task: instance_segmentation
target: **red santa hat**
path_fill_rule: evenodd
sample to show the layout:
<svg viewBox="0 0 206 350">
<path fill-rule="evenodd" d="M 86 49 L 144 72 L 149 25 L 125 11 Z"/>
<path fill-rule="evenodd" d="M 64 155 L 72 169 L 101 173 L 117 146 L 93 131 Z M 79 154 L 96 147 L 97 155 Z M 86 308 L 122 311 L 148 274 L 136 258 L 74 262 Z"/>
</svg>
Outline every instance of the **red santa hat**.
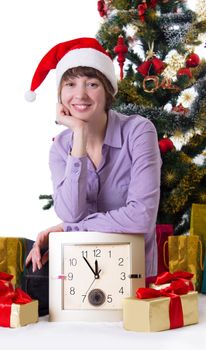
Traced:
<svg viewBox="0 0 206 350">
<path fill-rule="evenodd" d="M 41 84 L 44 80 L 51 69 L 56 69 L 57 87 L 58 87 L 60 82 L 63 75 L 68 69 L 80 66 L 87 67 L 91 67 L 96 69 L 103 73 L 110 82 L 114 89 L 114 96 L 117 92 L 117 79 L 115 73 L 114 66 L 111 58 L 104 48 L 100 44 L 95 38 L 79 38 L 58 44 L 51 49 L 42 59 L 39 64 L 34 74 L 31 85 L 30 90 L 26 92 L 25 97 L 27 101 L 33 101 L 36 99 L 36 95 L 35 91 Z"/>
</svg>

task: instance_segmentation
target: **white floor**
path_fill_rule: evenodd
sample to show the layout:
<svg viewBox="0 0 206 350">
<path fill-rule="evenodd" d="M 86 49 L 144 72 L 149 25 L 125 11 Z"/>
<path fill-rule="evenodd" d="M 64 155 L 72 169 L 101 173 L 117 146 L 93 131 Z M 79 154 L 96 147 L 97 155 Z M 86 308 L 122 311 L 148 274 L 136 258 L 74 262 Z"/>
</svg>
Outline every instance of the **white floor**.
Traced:
<svg viewBox="0 0 206 350">
<path fill-rule="evenodd" d="M 81 350 L 126 350 L 145 349 L 158 350 L 163 349 L 172 350 L 176 349 L 187 350 L 194 350 L 200 348 L 205 348 L 206 340 L 206 295 L 199 294 L 199 324 L 185 327 L 173 330 L 155 333 L 142 333 L 130 332 L 123 329 L 122 322 L 108 323 L 88 323 L 78 322 L 60 323 L 48 322 L 48 317 L 41 317 L 38 323 L 29 325 L 18 329 L 0 328 L 0 339 L 1 349 L 27 350 L 62 350 L 63 345 L 64 349 Z"/>
</svg>

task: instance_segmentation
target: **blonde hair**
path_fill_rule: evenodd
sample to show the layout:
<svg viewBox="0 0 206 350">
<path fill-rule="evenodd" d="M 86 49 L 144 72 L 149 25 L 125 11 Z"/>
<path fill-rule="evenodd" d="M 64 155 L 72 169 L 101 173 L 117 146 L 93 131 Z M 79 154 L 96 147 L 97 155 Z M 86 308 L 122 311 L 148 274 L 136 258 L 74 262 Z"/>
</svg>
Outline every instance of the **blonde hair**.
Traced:
<svg viewBox="0 0 206 350">
<path fill-rule="evenodd" d="M 109 112 L 107 111 L 111 108 L 113 101 L 114 103 L 114 89 L 111 84 L 109 80 L 99 71 L 96 69 L 89 67 L 84 67 L 81 66 L 73 68 L 67 70 L 63 75 L 60 82 L 58 90 L 58 100 L 61 101 L 61 91 L 63 83 L 64 82 L 68 80 L 70 78 L 86 76 L 92 78 L 96 78 L 102 83 L 105 90 L 106 99 L 105 112 Z"/>
</svg>

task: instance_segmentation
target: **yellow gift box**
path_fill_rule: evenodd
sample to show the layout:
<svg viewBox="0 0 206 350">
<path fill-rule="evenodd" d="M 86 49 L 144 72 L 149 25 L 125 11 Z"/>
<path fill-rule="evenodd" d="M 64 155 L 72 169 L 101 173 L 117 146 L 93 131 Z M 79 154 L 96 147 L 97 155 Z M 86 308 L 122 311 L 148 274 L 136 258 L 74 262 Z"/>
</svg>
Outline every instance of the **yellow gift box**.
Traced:
<svg viewBox="0 0 206 350">
<path fill-rule="evenodd" d="M 12 304 L 11 306 L 10 325 L 11 328 L 15 328 L 27 325 L 31 323 L 36 323 L 38 320 L 38 300 L 34 300 L 29 303 L 25 304 Z"/>
<path fill-rule="evenodd" d="M 166 330 L 170 329 L 169 307 L 170 301 L 170 297 L 161 297 L 149 299 L 139 299 L 132 297 L 134 298 L 125 298 L 123 302 L 123 325 L 125 329 L 129 331 L 146 332 L 153 332 Z M 198 293 L 194 291 L 180 296 L 182 306 L 184 322 L 184 326 L 192 324 L 198 323 Z"/>
<path fill-rule="evenodd" d="M 0 237 L 0 272 L 6 272 L 13 275 L 14 277 L 12 281 L 12 283 L 16 286 L 20 286 L 21 275 L 24 269 L 24 256 L 25 250 L 24 243 L 24 239 L 15 237 Z"/>
</svg>

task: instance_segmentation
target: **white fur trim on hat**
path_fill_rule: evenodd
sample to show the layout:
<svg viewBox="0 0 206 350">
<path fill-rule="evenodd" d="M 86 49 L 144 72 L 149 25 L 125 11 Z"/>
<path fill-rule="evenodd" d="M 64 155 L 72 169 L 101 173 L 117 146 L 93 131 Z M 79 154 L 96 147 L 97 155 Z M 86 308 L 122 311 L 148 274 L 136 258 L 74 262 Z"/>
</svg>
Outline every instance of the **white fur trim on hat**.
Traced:
<svg viewBox="0 0 206 350">
<path fill-rule="evenodd" d="M 117 79 L 115 73 L 114 65 L 112 61 L 108 56 L 101 52 L 95 49 L 91 48 L 81 48 L 75 49 L 70 51 L 66 54 L 63 57 L 58 63 L 56 67 L 57 86 L 59 86 L 60 81 L 63 75 L 68 69 L 78 67 L 80 66 L 85 67 L 89 67 L 94 68 L 98 70 L 105 75 L 110 82 L 114 89 L 114 94 L 118 93 L 117 92 Z"/>
</svg>

